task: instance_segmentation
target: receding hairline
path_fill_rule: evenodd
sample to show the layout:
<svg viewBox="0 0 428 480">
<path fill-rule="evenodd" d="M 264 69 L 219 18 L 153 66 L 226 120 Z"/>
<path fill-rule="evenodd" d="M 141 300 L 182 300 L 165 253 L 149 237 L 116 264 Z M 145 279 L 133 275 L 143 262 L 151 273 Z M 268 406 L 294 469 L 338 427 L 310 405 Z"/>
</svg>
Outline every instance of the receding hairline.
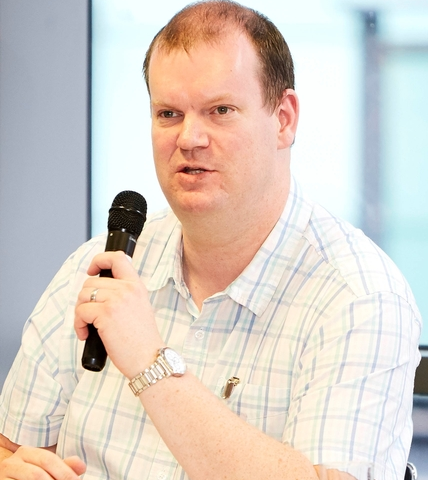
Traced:
<svg viewBox="0 0 428 480">
<path fill-rule="evenodd" d="M 200 42 L 211 43 L 215 43 L 222 37 L 224 33 L 228 33 L 228 28 L 232 25 L 245 33 L 247 23 L 258 18 L 262 18 L 268 20 L 264 15 L 248 7 L 245 7 L 231 0 L 209 0 L 195 2 L 188 5 L 174 15 L 164 28 L 162 28 L 155 38 L 155 42 L 162 44 L 172 49 L 176 47 L 180 47 L 186 50 Z"/>
<path fill-rule="evenodd" d="M 232 0 L 203 0 L 190 3 L 174 15 L 170 20 L 155 36 L 148 51 L 149 62 L 145 63 L 145 73 L 148 74 L 152 52 L 157 50 L 168 54 L 175 50 L 182 49 L 188 53 L 199 44 L 205 43 L 213 45 L 220 44 L 222 39 L 228 34 L 231 26 L 235 27 L 237 32 L 245 33 L 257 55 L 257 46 L 247 31 L 246 25 L 252 19 L 262 18 L 269 21 L 264 15 L 248 7 L 242 5 Z"/>
<path fill-rule="evenodd" d="M 244 29 L 237 30 L 226 32 L 226 35 L 221 37 L 214 37 L 207 41 L 201 38 L 195 41 L 190 47 L 186 49 L 180 44 L 172 47 L 170 44 L 156 44 L 152 50 L 150 60 L 150 65 L 154 56 L 166 56 L 174 54 L 176 52 L 184 52 L 190 57 L 193 51 L 197 50 L 201 46 L 207 45 L 214 48 L 220 48 L 227 45 L 228 40 L 235 38 L 237 39 L 242 38 L 246 39 L 248 44 L 254 53 L 255 64 L 251 65 L 255 67 L 255 70 L 251 69 L 251 71 L 255 73 L 258 79 L 263 96 L 263 66 L 260 57 L 258 56 L 256 46 L 250 37 Z M 148 77 L 147 80 L 148 88 L 149 86 L 150 67 L 147 72 Z"/>
<path fill-rule="evenodd" d="M 181 51 L 189 55 L 200 46 L 206 45 L 215 48 L 219 47 L 220 48 L 226 45 L 229 40 L 234 38 L 238 39 L 241 37 L 246 39 L 253 50 L 257 59 L 259 67 L 262 68 L 262 63 L 258 55 L 257 46 L 249 34 L 242 28 L 230 31 L 224 30 L 224 35 L 219 35 L 211 37 L 207 39 L 199 37 L 195 38 L 191 44 L 183 46 L 180 42 L 174 45 L 161 39 L 160 41 L 153 42 L 153 46 L 151 52 L 150 63 L 154 54 L 167 55 Z"/>
<path fill-rule="evenodd" d="M 175 51 L 182 50 L 188 53 L 202 45 L 207 45 L 215 47 L 220 46 L 231 37 L 236 36 L 242 36 L 246 37 L 256 52 L 256 46 L 251 36 L 247 33 L 245 29 L 238 25 L 233 25 L 239 28 L 231 31 L 224 28 L 215 35 L 205 37 L 201 35 L 192 38 L 191 42 L 181 43 L 183 42 L 172 43 L 165 39 L 164 37 L 156 38 L 152 47 L 151 53 L 157 52 L 169 54 Z"/>
<path fill-rule="evenodd" d="M 190 4 L 181 10 L 160 30 L 151 43 L 146 55 L 143 68 L 144 77 L 150 94 L 149 81 L 149 73 L 152 54 L 156 51 L 168 54 L 175 50 L 183 50 L 188 53 L 199 44 L 221 44 L 221 40 L 226 37 L 228 33 L 243 33 L 251 44 L 258 59 L 259 71 L 259 78 L 263 87 L 266 104 L 270 104 L 272 108 L 276 108 L 285 89 L 290 88 L 294 89 L 294 68 L 292 58 L 287 44 L 281 33 L 269 18 L 254 9 L 242 5 L 231 0 L 207 0 Z"/>
</svg>

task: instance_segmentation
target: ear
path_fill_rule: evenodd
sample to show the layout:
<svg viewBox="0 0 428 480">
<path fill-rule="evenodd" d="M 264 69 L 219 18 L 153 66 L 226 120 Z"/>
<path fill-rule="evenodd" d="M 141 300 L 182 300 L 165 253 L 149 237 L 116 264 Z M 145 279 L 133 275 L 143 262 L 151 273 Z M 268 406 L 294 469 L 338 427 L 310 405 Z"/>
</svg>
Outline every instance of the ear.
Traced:
<svg viewBox="0 0 428 480">
<path fill-rule="evenodd" d="M 278 149 L 285 149 L 290 147 L 294 142 L 299 116 L 299 101 L 296 93 L 292 88 L 284 90 L 282 98 L 275 112 L 278 119 Z"/>
</svg>

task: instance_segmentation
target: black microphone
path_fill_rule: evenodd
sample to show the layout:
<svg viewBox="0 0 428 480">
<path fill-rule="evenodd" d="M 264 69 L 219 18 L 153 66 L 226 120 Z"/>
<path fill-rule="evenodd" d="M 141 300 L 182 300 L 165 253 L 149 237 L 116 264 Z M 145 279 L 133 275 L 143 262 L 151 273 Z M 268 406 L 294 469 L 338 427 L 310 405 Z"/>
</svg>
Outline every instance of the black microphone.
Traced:
<svg viewBox="0 0 428 480">
<path fill-rule="evenodd" d="M 105 251 L 122 251 L 129 256 L 132 257 L 139 236 L 146 220 L 147 206 L 146 202 L 143 196 L 136 192 L 132 191 L 121 191 L 114 199 L 111 207 L 109 211 L 108 224 L 108 234 Z M 82 365 L 85 369 L 96 372 L 101 371 L 104 367 L 106 362 L 107 354 L 104 346 L 96 328 L 92 324 L 88 324 L 89 335 L 86 341 L 82 357 Z M 99 277 L 106 277 L 113 278 L 111 270 L 102 270 Z"/>
</svg>

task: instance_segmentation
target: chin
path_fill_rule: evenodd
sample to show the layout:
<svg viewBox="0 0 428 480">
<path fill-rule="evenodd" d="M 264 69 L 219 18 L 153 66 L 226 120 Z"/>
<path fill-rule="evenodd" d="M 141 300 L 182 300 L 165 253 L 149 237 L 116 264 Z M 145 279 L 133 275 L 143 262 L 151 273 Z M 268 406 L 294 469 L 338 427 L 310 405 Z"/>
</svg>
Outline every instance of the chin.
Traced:
<svg viewBox="0 0 428 480">
<path fill-rule="evenodd" d="M 191 193 L 187 192 L 186 194 L 179 197 L 175 197 L 167 199 L 172 209 L 178 217 L 188 214 L 200 216 L 218 213 L 226 207 L 225 196 L 215 196 L 209 195 L 209 196 L 202 192 L 195 192 Z"/>
</svg>

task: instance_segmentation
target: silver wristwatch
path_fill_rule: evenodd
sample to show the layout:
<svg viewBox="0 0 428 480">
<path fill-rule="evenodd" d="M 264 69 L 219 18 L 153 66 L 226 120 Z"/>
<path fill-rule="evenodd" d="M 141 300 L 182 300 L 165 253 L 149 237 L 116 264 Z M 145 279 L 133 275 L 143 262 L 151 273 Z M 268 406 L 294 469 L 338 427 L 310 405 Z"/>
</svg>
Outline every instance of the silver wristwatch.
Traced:
<svg viewBox="0 0 428 480">
<path fill-rule="evenodd" d="M 186 365 L 183 358 L 174 350 L 168 347 L 164 347 L 159 350 L 158 355 L 154 363 L 148 368 L 144 372 L 140 373 L 130 381 L 129 386 L 135 396 L 139 396 L 140 393 L 159 381 L 160 380 L 166 377 L 172 376 L 181 377 L 186 371 Z"/>
</svg>

